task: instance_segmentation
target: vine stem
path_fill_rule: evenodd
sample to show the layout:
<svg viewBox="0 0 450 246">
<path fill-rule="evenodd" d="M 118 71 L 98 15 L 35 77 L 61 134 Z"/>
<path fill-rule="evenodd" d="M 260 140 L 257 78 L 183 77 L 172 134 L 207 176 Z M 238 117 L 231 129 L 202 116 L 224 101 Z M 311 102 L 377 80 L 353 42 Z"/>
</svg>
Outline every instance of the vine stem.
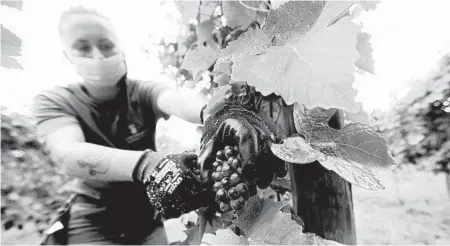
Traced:
<svg viewBox="0 0 450 246">
<path fill-rule="evenodd" d="M 246 8 L 257 11 L 266 12 L 267 14 L 270 10 L 258 8 L 253 7 L 248 5 L 243 2 L 243 0 L 239 0 L 239 3 Z M 265 1 L 262 1 L 267 5 L 270 9 L 270 5 Z"/>
</svg>

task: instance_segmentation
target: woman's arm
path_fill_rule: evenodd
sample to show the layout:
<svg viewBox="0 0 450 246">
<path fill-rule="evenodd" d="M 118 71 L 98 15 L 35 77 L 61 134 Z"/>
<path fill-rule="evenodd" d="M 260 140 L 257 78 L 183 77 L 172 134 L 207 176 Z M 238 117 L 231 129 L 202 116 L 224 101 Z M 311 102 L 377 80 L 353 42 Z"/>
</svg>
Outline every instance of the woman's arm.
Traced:
<svg viewBox="0 0 450 246">
<path fill-rule="evenodd" d="M 115 149 L 94 144 L 86 143 L 84 137 L 83 133 L 79 125 L 75 124 L 71 124 L 60 128 L 47 135 L 46 140 L 46 144 L 49 149 L 51 157 L 55 159 L 61 165 L 64 172 L 68 175 L 80 178 L 86 180 L 109 181 L 133 181 L 132 174 L 136 164 L 142 155 L 144 151 L 134 151 Z M 154 166 L 164 157 L 156 152 L 151 152 L 149 157 L 154 158 Z"/>
<path fill-rule="evenodd" d="M 157 100 L 157 107 L 164 113 L 168 115 L 173 115 L 183 119 L 189 122 L 197 124 L 202 124 L 200 119 L 200 115 L 201 111 L 207 103 L 208 99 L 202 94 L 193 90 L 187 90 L 167 89 L 162 92 L 159 96 Z"/>
</svg>

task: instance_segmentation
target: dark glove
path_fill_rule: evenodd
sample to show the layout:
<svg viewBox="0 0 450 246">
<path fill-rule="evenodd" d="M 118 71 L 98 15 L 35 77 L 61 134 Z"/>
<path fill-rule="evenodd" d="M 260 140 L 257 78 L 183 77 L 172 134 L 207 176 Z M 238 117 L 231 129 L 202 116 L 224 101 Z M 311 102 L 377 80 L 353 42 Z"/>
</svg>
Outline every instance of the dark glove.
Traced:
<svg viewBox="0 0 450 246">
<path fill-rule="evenodd" d="M 207 119 L 204 125 L 204 130 L 201 141 L 201 150 L 199 158 L 199 162 L 202 168 L 202 177 L 207 180 L 210 176 L 216 152 L 222 149 L 227 145 L 237 145 L 239 149 L 239 158 L 243 164 L 242 170 L 242 174 L 245 180 L 250 183 L 255 184 L 262 189 L 267 188 L 273 179 L 275 173 L 279 167 L 280 161 L 271 153 L 270 146 L 271 141 L 275 141 L 274 135 L 261 118 L 255 114 L 243 108 L 234 107 L 234 108 L 225 107 L 221 110 Z M 285 162 L 282 162 L 283 167 Z"/>
<path fill-rule="evenodd" d="M 228 85 L 228 89 L 224 92 L 225 96 L 219 100 L 215 100 L 214 106 L 208 106 L 205 113 L 207 115 L 212 115 L 224 107 L 233 108 L 237 107 L 246 109 L 258 115 L 270 129 L 277 139 L 274 141 L 278 143 L 288 137 L 296 133 L 293 116 L 293 105 L 287 105 L 281 97 L 273 93 L 266 96 L 264 96 L 253 87 L 244 82 L 235 82 L 235 83 Z"/>
<path fill-rule="evenodd" d="M 163 217 L 167 219 L 176 218 L 185 213 L 187 213 L 210 204 L 214 197 L 214 194 L 211 189 L 207 189 L 208 185 L 200 182 L 198 165 L 197 160 L 197 155 L 193 153 L 172 154 L 165 157 L 159 161 L 153 159 L 149 156 L 150 151 L 146 151 L 138 163 L 133 174 L 133 178 L 136 182 L 140 182 L 145 186 L 150 202 Z M 154 164 L 158 162 L 156 166 Z"/>
</svg>

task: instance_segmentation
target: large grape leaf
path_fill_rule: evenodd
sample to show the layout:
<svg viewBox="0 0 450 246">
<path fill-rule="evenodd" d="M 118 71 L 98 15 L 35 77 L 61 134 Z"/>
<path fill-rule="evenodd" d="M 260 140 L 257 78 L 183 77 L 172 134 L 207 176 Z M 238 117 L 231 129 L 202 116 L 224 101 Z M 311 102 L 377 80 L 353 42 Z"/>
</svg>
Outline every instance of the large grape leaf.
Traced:
<svg viewBox="0 0 450 246">
<path fill-rule="evenodd" d="M 234 28 L 238 27 L 244 29 L 246 29 L 252 22 L 256 20 L 257 15 L 257 11 L 246 7 L 242 5 L 239 1 L 222 1 L 222 8 L 223 14 L 227 22 L 227 26 Z M 245 5 L 253 7 L 257 9 L 262 1 L 242 1 Z"/>
<path fill-rule="evenodd" d="M 355 65 L 359 68 L 371 73 L 374 74 L 374 61 L 372 56 L 373 48 L 371 47 L 370 40 L 370 34 L 363 32 L 359 32 L 357 38 L 357 49 L 360 55 L 360 56 L 356 62 Z"/>
<path fill-rule="evenodd" d="M 212 14 L 214 13 L 214 11 L 221 1 L 211 0 L 202 0 L 200 8 L 200 22 L 202 22 L 210 19 Z"/>
<path fill-rule="evenodd" d="M 315 23 L 322 12 L 325 5 L 324 1 L 307 1 L 303 2 L 289 1 L 281 6 L 280 8 L 275 11 L 271 11 L 267 17 L 265 23 L 264 30 L 269 36 L 274 38 L 274 45 L 285 45 L 287 41 L 294 43 L 298 41 L 304 34 L 310 30 Z"/>
<path fill-rule="evenodd" d="M 2 0 L 1 3 L 2 6 L 6 6 L 17 9 L 18 10 L 22 11 L 23 5 L 23 1 L 17 0 Z"/>
<path fill-rule="evenodd" d="M 362 7 L 366 10 L 371 10 L 375 9 L 380 2 L 380 0 L 372 0 L 368 1 L 359 1 L 359 3 L 361 6 Z"/>
<path fill-rule="evenodd" d="M 225 104 L 227 94 L 228 94 L 230 89 L 232 88 L 228 85 L 224 85 L 224 86 L 219 87 L 214 93 L 207 105 L 204 112 L 208 115 L 212 115 L 219 111 L 221 109 L 222 109 Z"/>
<path fill-rule="evenodd" d="M 191 46 L 185 56 L 182 63 L 181 67 L 182 69 L 191 70 L 195 80 L 198 80 L 201 73 L 207 70 L 216 61 L 219 54 L 220 50 L 216 44 L 211 42 L 207 42 L 205 43 L 196 43 Z"/>
<path fill-rule="evenodd" d="M 290 1 L 288 0 L 272 0 L 270 1 L 271 9 L 277 9 L 285 3 Z"/>
<path fill-rule="evenodd" d="M 23 69 L 20 63 L 16 57 L 21 56 L 22 46 L 22 42 L 20 38 L 2 25 L 1 26 L 1 66 L 10 69 L 17 69 L 21 70 Z"/>
<path fill-rule="evenodd" d="M 354 102 L 356 91 L 352 86 L 354 79 L 354 65 L 358 58 L 358 52 L 356 48 L 357 35 L 360 29 L 358 25 L 352 22 L 349 17 L 345 17 L 335 22 L 336 17 L 347 11 L 352 2 L 333 2 L 326 3 L 320 16 L 315 21 L 311 20 L 299 23 L 315 23 L 310 29 L 304 28 L 294 28 L 292 32 L 305 32 L 301 35 L 287 34 L 281 31 L 270 34 L 273 38 L 276 33 L 280 38 L 287 37 L 285 46 L 271 46 L 266 52 L 256 55 L 244 55 L 242 59 L 233 60 L 231 79 L 237 81 L 245 81 L 254 86 L 265 95 L 275 93 L 282 96 L 288 105 L 297 102 L 312 108 L 318 106 L 326 108 L 334 107 L 353 113 L 359 112 L 362 104 Z M 311 4 L 301 1 L 286 2 L 292 8 L 306 9 Z M 282 16 L 288 14 L 283 6 L 276 10 L 272 10 L 268 17 L 272 15 Z M 277 22 L 277 26 L 286 25 L 287 28 L 276 27 L 269 30 L 287 30 L 292 29 L 293 25 L 286 23 Z M 300 13 L 301 11 L 289 10 L 289 13 Z M 313 20 L 315 15 L 309 15 Z"/>
<path fill-rule="evenodd" d="M 200 23 L 196 26 L 196 32 L 197 38 L 201 43 L 210 41 L 211 39 L 212 41 L 212 33 L 214 29 L 214 21 L 212 20 L 207 20 Z"/>
<path fill-rule="evenodd" d="M 242 64 L 242 59 L 247 55 L 256 55 L 260 54 L 264 52 L 271 47 L 272 40 L 273 39 L 260 29 L 256 29 L 254 30 L 250 30 L 240 35 L 238 39 L 230 42 L 226 48 L 221 50 L 219 57 L 217 61 L 214 66 L 214 72 L 218 73 L 221 72 L 231 75 L 232 73 L 231 67 L 233 63 L 238 64 Z"/>
<path fill-rule="evenodd" d="M 272 44 L 272 38 L 260 29 L 256 29 L 254 30 L 250 30 L 240 35 L 238 39 L 230 42 L 226 48 L 221 50 L 220 59 L 225 60 L 235 60 L 246 55 L 257 55 L 262 53 L 266 51 Z"/>
<path fill-rule="evenodd" d="M 188 23 L 191 19 L 195 19 L 197 16 L 199 9 L 200 4 L 200 0 L 192 0 L 188 1 L 180 0 L 175 0 L 175 4 L 181 15 L 182 20 L 184 23 Z"/>
<path fill-rule="evenodd" d="M 238 219 L 234 221 L 234 223 L 248 240 L 249 244 L 262 244 L 283 245 L 287 244 L 292 245 L 312 245 L 335 244 L 339 245 L 339 243 L 324 239 L 316 235 L 308 233 L 303 233 L 303 227 L 293 220 L 291 218 L 291 214 L 289 213 L 282 212 L 288 204 L 283 202 L 275 202 L 269 199 L 261 199 L 257 196 L 254 196 L 247 201 L 243 209 L 238 214 Z"/>
<path fill-rule="evenodd" d="M 328 123 L 337 110 L 332 108 L 327 110 L 320 108 L 308 109 L 303 105 L 296 103 L 294 105 L 294 119 L 296 130 L 306 141 L 310 145 L 305 147 L 303 140 L 299 137 L 290 139 L 280 146 L 274 145 L 275 149 L 274 154 L 278 154 L 277 149 L 289 149 L 288 153 L 296 157 L 292 159 L 290 155 L 277 155 L 279 158 L 296 163 L 307 163 L 311 162 L 311 156 L 316 155 L 319 162 L 326 168 L 335 172 L 343 178 L 355 185 L 368 189 L 383 189 L 384 187 L 378 179 L 374 175 L 371 168 L 388 167 L 396 163 L 389 153 L 387 145 L 387 140 L 368 126 L 360 123 L 351 123 L 339 130 L 330 127 Z M 303 152 L 294 148 L 304 148 Z"/>
<path fill-rule="evenodd" d="M 283 160 L 291 163 L 306 164 L 311 163 L 315 161 L 321 159 L 325 158 L 320 156 L 324 155 L 315 150 L 307 143 L 303 137 L 299 136 L 294 136 L 296 137 L 291 137 L 287 138 L 279 144 L 272 144 L 271 147 L 272 152 L 278 157 Z"/>
</svg>

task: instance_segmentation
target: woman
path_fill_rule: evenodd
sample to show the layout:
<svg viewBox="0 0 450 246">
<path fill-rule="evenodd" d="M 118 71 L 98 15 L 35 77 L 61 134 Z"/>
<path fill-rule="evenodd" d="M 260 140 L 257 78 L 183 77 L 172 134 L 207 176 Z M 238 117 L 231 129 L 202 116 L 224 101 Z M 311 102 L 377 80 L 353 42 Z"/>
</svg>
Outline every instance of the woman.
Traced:
<svg viewBox="0 0 450 246">
<path fill-rule="evenodd" d="M 193 123 L 201 123 L 200 113 L 206 102 L 205 98 L 200 95 L 185 95 L 162 83 L 134 81 L 127 78 L 127 71 L 123 53 L 118 44 L 118 38 L 109 20 L 95 11 L 76 6 L 62 14 L 59 24 L 59 31 L 65 54 L 84 82 L 63 87 L 57 87 L 40 93 L 34 100 L 34 115 L 37 120 L 38 131 L 44 138 L 52 156 L 61 164 L 65 173 L 78 178 L 79 182 L 72 188 L 77 195 L 70 210 L 70 218 L 68 228 L 68 244 L 142 244 L 168 244 L 161 220 L 157 219 L 142 184 L 148 164 L 156 165 L 163 159 L 173 159 L 180 162 L 195 160 L 195 154 L 181 154 L 166 158 L 159 153 L 145 150 L 155 150 L 155 124 L 161 117 L 168 119 L 172 114 Z"/>
<path fill-rule="evenodd" d="M 174 218 L 200 207 L 214 195 L 205 187 L 191 170 L 197 163 L 197 155 L 190 153 L 184 153 L 165 156 L 155 151 L 155 123 L 161 118 L 168 119 L 172 114 L 192 123 L 203 124 L 203 110 L 206 106 L 206 98 L 197 94 L 184 94 L 162 83 L 137 81 L 127 78 L 127 70 L 123 52 L 118 44 L 118 38 L 110 21 L 104 16 L 93 10 L 77 7 L 68 10 L 62 14 L 59 24 L 59 31 L 65 54 L 83 80 L 82 82 L 53 88 L 40 93 L 34 98 L 33 113 L 37 121 L 38 132 L 44 139 L 52 157 L 57 160 L 66 174 L 78 178 L 72 190 L 76 194 L 66 215 L 70 215 L 63 244 L 167 244 L 167 238 L 160 217 Z M 244 125 L 245 120 L 228 120 L 222 116 L 223 120 L 220 126 L 214 128 L 221 134 L 214 134 L 212 141 L 220 141 L 219 136 L 232 134 L 239 139 L 245 138 L 246 145 L 260 146 L 251 141 L 265 138 L 263 133 L 256 131 L 248 122 Z M 256 146 L 250 151 L 258 151 Z"/>
</svg>

